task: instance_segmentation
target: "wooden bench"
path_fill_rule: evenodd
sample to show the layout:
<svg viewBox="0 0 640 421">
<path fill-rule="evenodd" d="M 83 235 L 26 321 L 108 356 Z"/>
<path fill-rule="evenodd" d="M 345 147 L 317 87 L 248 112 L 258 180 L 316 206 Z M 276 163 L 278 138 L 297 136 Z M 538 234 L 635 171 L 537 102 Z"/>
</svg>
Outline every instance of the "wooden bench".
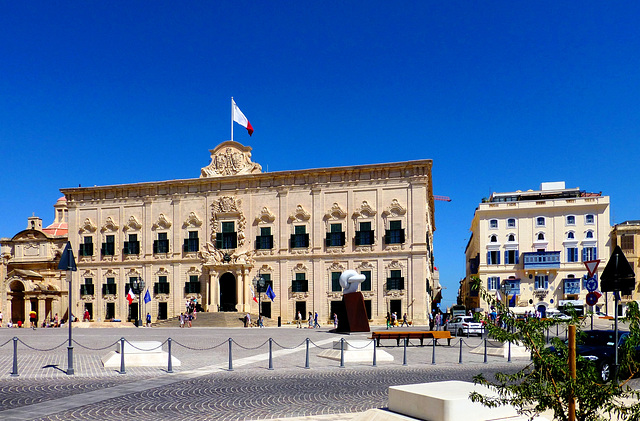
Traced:
<svg viewBox="0 0 640 421">
<path fill-rule="evenodd" d="M 450 331 L 390 331 L 373 331 L 370 339 L 376 340 L 377 346 L 380 346 L 380 339 L 395 339 L 397 342 L 397 346 L 400 346 L 400 340 L 407 339 L 420 339 L 420 345 L 423 346 L 423 339 L 434 339 L 436 344 L 438 339 L 447 339 L 448 344 L 450 347 L 450 342 L 452 338 Z"/>
</svg>

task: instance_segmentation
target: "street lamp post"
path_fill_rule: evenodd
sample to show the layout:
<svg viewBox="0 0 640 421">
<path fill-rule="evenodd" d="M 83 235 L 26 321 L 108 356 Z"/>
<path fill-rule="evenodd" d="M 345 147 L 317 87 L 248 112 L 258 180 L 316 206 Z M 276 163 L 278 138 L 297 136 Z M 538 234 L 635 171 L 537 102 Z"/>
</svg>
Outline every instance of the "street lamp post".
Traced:
<svg viewBox="0 0 640 421">
<path fill-rule="evenodd" d="M 136 324 L 137 327 L 141 327 L 143 326 L 142 322 L 143 318 L 142 313 L 142 294 L 145 287 L 145 281 L 141 277 L 137 277 L 132 286 L 135 294 L 136 290 L 139 296 L 138 306 L 139 306 L 138 318 Z"/>
<path fill-rule="evenodd" d="M 254 283 L 256 291 L 258 295 L 258 326 L 260 326 L 261 314 L 261 297 L 262 291 L 265 285 L 265 280 L 261 275 L 260 270 L 258 270 L 258 273 L 254 279 Z"/>
</svg>

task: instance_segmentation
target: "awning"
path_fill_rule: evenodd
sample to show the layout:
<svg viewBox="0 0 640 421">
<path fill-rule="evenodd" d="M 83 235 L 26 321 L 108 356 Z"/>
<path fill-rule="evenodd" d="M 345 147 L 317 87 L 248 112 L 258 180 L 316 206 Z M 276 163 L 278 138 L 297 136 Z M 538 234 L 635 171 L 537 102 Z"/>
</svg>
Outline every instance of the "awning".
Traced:
<svg viewBox="0 0 640 421">
<path fill-rule="evenodd" d="M 534 307 L 511 307 L 510 310 L 514 312 L 512 313 L 519 314 L 523 314 L 527 312 L 534 312 L 536 311 Z"/>
<path fill-rule="evenodd" d="M 574 307 L 583 306 L 584 306 L 584 301 L 582 300 L 559 300 L 558 302 L 558 306 L 562 307 L 567 305 L 570 304 L 574 306 Z"/>
</svg>

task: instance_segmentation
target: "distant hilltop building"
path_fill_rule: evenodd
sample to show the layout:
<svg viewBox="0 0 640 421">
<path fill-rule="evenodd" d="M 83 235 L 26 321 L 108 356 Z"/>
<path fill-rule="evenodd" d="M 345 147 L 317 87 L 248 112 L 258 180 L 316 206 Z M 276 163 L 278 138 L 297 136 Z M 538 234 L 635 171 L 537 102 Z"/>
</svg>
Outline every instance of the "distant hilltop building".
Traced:
<svg viewBox="0 0 640 421">
<path fill-rule="evenodd" d="M 369 319 L 382 321 L 388 312 L 407 313 L 410 320 L 425 323 L 439 288 L 433 257 L 434 211 L 430 160 L 263 173 L 261 166 L 251 160 L 251 148 L 229 140 L 211 150 L 211 163 L 198 171 L 200 178 L 106 186 L 61 189 L 64 195 L 55 205 L 55 222 L 43 230 L 40 218 L 29 218 L 29 228 L 10 239 L 2 239 L 2 278 L 5 282 L 0 309 L 24 321 L 31 308 L 37 308 L 39 320 L 65 312 L 67 295 L 66 273 L 57 271 L 57 263 L 68 237 L 77 260 L 78 272 L 72 272 L 72 298 L 79 317 L 86 309 L 93 321 L 138 319 L 138 293 L 130 306 L 126 296 L 135 283 L 143 279 L 152 299 L 142 308 L 156 320 L 171 318 L 185 311 L 185 301 L 194 297 L 207 312 L 259 312 L 252 293 L 261 294 L 262 315 L 291 322 L 299 311 L 305 318 L 308 312 L 318 312 L 321 320 L 329 320 L 342 296 L 338 275 L 351 268 L 367 277 L 361 286 Z M 259 275 L 267 282 L 262 290 L 256 290 L 255 279 Z M 274 302 L 264 295 L 268 284 L 275 292 Z"/>
<path fill-rule="evenodd" d="M 487 305 L 470 286 L 472 277 L 477 276 L 488 291 L 501 297 L 504 304 L 510 302 L 515 313 L 538 312 L 544 316 L 550 309 L 559 310 L 571 303 L 579 312 L 588 310 L 585 300 L 587 292 L 582 278 L 587 272 L 584 261 L 601 259 L 596 275 L 598 279 L 611 253 L 610 242 L 610 232 L 609 197 L 598 193 L 591 193 L 575 188 L 566 188 L 564 182 L 542 183 L 539 190 L 494 193 L 477 206 L 471 224 L 471 237 L 465 250 L 466 262 L 466 276 L 461 282 L 459 301 L 468 308 L 480 311 L 490 311 Z M 605 296 L 602 296 L 596 308 L 605 310 Z"/>
</svg>

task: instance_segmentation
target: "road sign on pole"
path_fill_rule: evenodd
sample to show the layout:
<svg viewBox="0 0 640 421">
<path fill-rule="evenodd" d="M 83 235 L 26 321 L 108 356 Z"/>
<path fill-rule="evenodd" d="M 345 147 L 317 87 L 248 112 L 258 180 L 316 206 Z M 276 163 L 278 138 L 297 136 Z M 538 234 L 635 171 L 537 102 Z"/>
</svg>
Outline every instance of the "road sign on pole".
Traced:
<svg viewBox="0 0 640 421">
<path fill-rule="evenodd" d="M 635 289 L 635 275 L 631 266 L 622 251 L 620 246 L 616 246 L 600 277 L 601 289 L 604 292 L 608 292 L 619 291 L 627 293 Z"/>
<path fill-rule="evenodd" d="M 589 273 L 589 277 L 593 277 L 597 269 L 600 262 L 600 260 L 598 259 L 596 260 L 585 261 L 584 263 Z"/>
</svg>

